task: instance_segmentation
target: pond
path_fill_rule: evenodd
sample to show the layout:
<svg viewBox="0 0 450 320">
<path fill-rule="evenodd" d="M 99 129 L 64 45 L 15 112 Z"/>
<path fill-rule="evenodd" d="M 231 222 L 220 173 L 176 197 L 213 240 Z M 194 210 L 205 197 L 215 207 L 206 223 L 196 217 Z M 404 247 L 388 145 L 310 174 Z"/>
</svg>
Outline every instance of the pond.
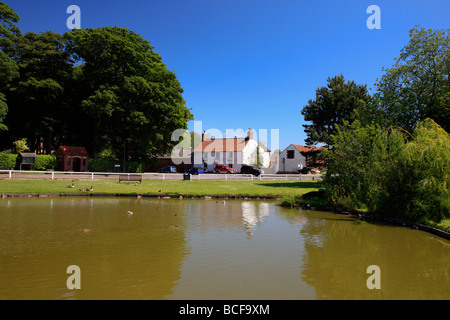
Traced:
<svg viewBox="0 0 450 320">
<path fill-rule="evenodd" d="M 251 299 L 284 300 L 303 299 L 450 299 L 450 242 L 425 232 L 401 227 L 362 222 L 352 216 L 323 212 L 279 207 L 274 200 L 254 200 L 174 199 L 107 197 L 60 197 L 54 198 L 0 198 L 0 299 L 217 299 L 222 300 Z M 377 280 L 381 289 L 369 289 L 367 283 L 372 274 L 367 267 L 378 266 Z M 68 289 L 68 278 L 76 275 L 80 289 Z M 68 266 L 79 266 L 78 272 L 68 271 Z"/>
</svg>

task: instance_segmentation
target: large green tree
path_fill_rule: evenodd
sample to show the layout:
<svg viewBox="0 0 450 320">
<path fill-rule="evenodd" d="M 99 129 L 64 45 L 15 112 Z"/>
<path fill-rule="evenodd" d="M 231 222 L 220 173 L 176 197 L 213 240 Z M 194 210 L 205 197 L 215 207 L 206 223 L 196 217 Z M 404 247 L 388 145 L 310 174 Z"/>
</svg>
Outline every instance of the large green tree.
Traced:
<svg viewBox="0 0 450 320">
<path fill-rule="evenodd" d="M 183 90 L 174 73 L 168 70 L 161 57 L 154 51 L 150 43 L 134 32 L 123 28 L 112 27 L 91 29 L 76 29 L 65 34 L 67 50 L 71 53 L 78 64 L 74 73 L 79 106 L 72 118 L 79 120 L 72 122 L 74 126 L 80 125 L 80 137 L 94 158 L 106 146 L 111 146 L 117 156 L 125 152 L 127 156 L 138 157 L 161 154 L 169 151 L 172 131 L 179 128 L 187 128 L 187 122 L 193 118 L 182 96 Z"/>
<path fill-rule="evenodd" d="M 326 87 L 321 87 L 316 90 L 316 95 L 314 100 L 310 99 L 300 112 L 304 117 L 305 121 L 311 121 L 311 124 L 305 124 L 303 126 L 307 135 L 305 142 L 309 145 L 314 145 L 318 143 L 323 143 L 328 146 L 332 145 L 332 141 L 331 137 L 336 131 L 336 125 L 341 124 L 345 120 L 351 120 L 356 109 L 365 107 L 369 102 L 371 98 L 368 93 L 366 85 L 357 84 L 353 81 L 345 81 L 343 74 L 332 78 L 328 78 Z"/>
<path fill-rule="evenodd" d="M 33 32 L 26 33 L 18 42 L 16 60 L 19 68 L 20 78 L 13 82 L 7 96 L 11 104 L 7 119 L 7 123 L 10 128 L 11 139 L 15 140 L 26 136 L 32 150 L 37 149 L 40 142 L 44 142 L 44 148 L 48 152 L 63 140 L 66 103 L 65 89 L 72 73 L 72 65 L 69 54 L 65 50 L 62 35 L 50 31 L 38 34 Z"/>
<path fill-rule="evenodd" d="M 4 3 L 0 1 L 0 132 L 7 130 L 7 126 L 3 122 L 8 112 L 8 107 L 5 93 L 8 89 L 12 80 L 19 76 L 17 63 L 13 60 L 16 50 L 16 44 L 21 35 L 20 29 L 16 25 L 20 19 L 18 15 L 8 6 Z"/>
<path fill-rule="evenodd" d="M 395 125 L 412 132 L 417 123 L 427 118 L 433 118 L 445 131 L 450 131 L 450 29 L 444 30 L 426 30 L 422 28 L 412 28 L 410 32 L 410 39 L 408 44 L 401 50 L 400 55 L 393 66 L 385 70 L 386 72 L 376 84 L 377 92 L 378 107 L 384 114 L 385 122 L 389 125 Z"/>
</svg>

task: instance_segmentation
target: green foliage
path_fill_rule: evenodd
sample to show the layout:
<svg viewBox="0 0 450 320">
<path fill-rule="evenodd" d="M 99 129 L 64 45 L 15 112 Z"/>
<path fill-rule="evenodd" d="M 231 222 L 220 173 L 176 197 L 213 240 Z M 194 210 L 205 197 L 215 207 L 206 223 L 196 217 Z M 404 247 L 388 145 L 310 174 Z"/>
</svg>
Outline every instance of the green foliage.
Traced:
<svg viewBox="0 0 450 320">
<path fill-rule="evenodd" d="M 133 173 L 143 173 L 145 170 L 145 163 L 141 161 L 128 161 L 127 164 L 127 168 L 126 172 Z"/>
<path fill-rule="evenodd" d="M 111 172 L 115 170 L 114 164 L 120 164 L 122 169 L 123 164 L 120 161 L 108 159 L 97 159 L 89 158 L 89 170 L 92 172 Z M 145 170 L 145 161 L 126 161 L 126 173 L 143 173 Z"/>
<path fill-rule="evenodd" d="M 361 126 L 358 120 L 350 124 L 346 123 L 338 128 L 337 134 L 333 136 L 333 143 L 334 149 L 325 151 L 329 165 L 327 173 L 324 179 L 328 197 L 333 205 L 349 209 L 367 209 L 373 213 L 409 219 L 415 221 L 420 221 L 432 220 L 438 222 L 445 218 L 450 216 L 449 172 L 450 168 L 450 135 L 429 118 L 418 125 L 412 135 L 403 130 L 395 128 L 382 128 L 377 125 Z"/>
<path fill-rule="evenodd" d="M 48 170 L 53 169 L 51 170 L 56 170 L 57 166 L 57 160 L 55 155 L 37 155 L 35 163 L 35 169 L 38 170 Z"/>
<path fill-rule="evenodd" d="M 110 154 L 120 158 L 143 159 L 166 153 L 170 150 L 171 134 L 177 128 L 187 128 L 187 124 L 193 117 L 182 96 L 183 90 L 173 71 L 168 70 L 160 55 L 154 52 L 149 42 L 134 32 L 123 28 L 111 27 L 88 29 L 76 29 L 63 35 L 50 31 L 41 33 L 29 32 L 23 35 L 17 25 L 20 17 L 7 5 L 0 1 L 0 131 L 2 135 L 0 147 L 8 148 L 17 137 L 27 137 L 33 150 L 43 146 L 47 153 L 61 145 L 84 145 L 92 158 L 98 158 L 101 150 L 110 149 Z"/>
<path fill-rule="evenodd" d="M 65 34 L 67 49 L 77 61 L 81 63 L 76 75 L 82 115 L 86 130 L 83 140 L 94 158 L 98 158 L 98 152 L 104 145 L 110 145 L 117 156 L 123 159 L 123 153 L 133 158 L 146 157 L 150 154 L 162 154 L 169 151 L 171 134 L 175 129 L 187 127 L 187 121 L 192 120 L 192 116 L 181 95 L 183 91 L 174 73 L 168 70 L 161 57 L 153 51 L 153 47 L 139 35 L 129 30 L 116 27 L 107 27 L 94 29 L 77 29 Z"/>
<path fill-rule="evenodd" d="M 89 161 L 89 171 L 94 172 L 108 172 L 113 171 L 114 167 L 114 164 L 118 162 L 116 161 L 115 161 L 107 159 L 96 159 L 90 158 Z"/>
<path fill-rule="evenodd" d="M 15 168 L 17 164 L 18 155 L 16 154 L 1 152 L 0 155 L 0 167 Z"/>
<path fill-rule="evenodd" d="M 29 147 L 27 145 L 27 139 L 25 138 L 23 138 L 14 142 L 13 141 L 14 148 L 14 150 L 17 154 L 18 153 L 29 151 Z"/>
<path fill-rule="evenodd" d="M 400 55 L 393 66 L 385 70 L 386 72 L 376 84 L 377 91 L 376 98 L 378 106 L 384 115 L 384 120 L 390 125 L 399 126 L 408 131 L 413 131 L 417 123 L 427 118 L 433 118 L 445 131 L 450 131 L 450 29 L 444 30 L 426 30 L 422 28 L 412 28 L 410 32 L 410 41 L 401 51 Z"/>
<path fill-rule="evenodd" d="M 370 96 L 365 85 L 359 85 L 352 81 L 345 82 L 343 75 L 328 78 L 326 87 L 317 88 L 315 100 L 309 100 L 307 105 L 304 106 L 301 112 L 306 122 L 311 120 L 312 124 L 304 125 L 303 126 L 308 137 L 305 141 L 309 145 L 313 145 L 317 143 L 324 143 L 331 146 L 331 137 L 336 131 L 336 125 L 341 123 L 346 120 L 351 121 L 354 109 L 363 108 L 369 102 Z"/>
<path fill-rule="evenodd" d="M 16 62 L 11 58 L 14 56 L 15 48 L 15 41 L 20 34 L 20 30 L 16 25 L 19 21 L 19 16 L 8 6 L 4 3 L 0 1 L 0 78 L 0 132 L 5 131 L 9 128 L 3 123 L 8 113 L 8 107 L 5 92 L 9 87 L 12 81 L 19 76 L 18 67 Z"/>
</svg>

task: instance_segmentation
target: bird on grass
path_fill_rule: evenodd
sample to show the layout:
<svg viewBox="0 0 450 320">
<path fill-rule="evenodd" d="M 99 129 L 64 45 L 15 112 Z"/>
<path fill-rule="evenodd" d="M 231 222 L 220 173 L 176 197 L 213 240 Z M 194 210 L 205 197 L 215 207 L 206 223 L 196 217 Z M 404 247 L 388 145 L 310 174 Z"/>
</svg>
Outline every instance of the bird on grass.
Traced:
<svg viewBox="0 0 450 320">
<path fill-rule="evenodd" d="M 92 230 L 85 228 L 80 228 L 77 230 L 82 231 L 85 233 L 89 232 Z"/>
<path fill-rule="evenodd" d="M 133 212 L 132 211 L 128 211 L 127 214 L 129 215 L 133 215 Z"/>
<path fill-rule="evenodd" d="M 90 192 L 93 191 L 93 186 L 90 187 L 92 188 L 88 188 L 85 190 Z"/>
<path fill-rule="evenodd" d="M 68 185 L 67 188 L 74 188 L 74 183 L 71 184 L 73 185 Z"/>
</svg>

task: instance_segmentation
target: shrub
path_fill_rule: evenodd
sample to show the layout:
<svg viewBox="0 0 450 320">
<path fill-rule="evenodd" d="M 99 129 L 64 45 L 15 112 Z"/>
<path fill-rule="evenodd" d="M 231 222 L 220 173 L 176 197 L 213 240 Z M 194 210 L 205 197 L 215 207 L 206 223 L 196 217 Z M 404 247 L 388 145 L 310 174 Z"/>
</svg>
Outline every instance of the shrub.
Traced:
<svg viewBox="0 0 450 320">
<path fill-rule="evenodd" d="M 113 170 L 114 166 L 114 161 L 105 159 L 91 159 L 93 158 L 89 159 L 89 170 L 92 172 L 108 172 Z"/>
<path fill-rule="evenodd" d="M 1 152 L 0 155 L 0 167 L 13 168 L 15 168 L 17 165 L 18 155 L 4 152 Z"/>
<path fill-rule="evenodd" d="M 371 212 L 379 214 L 397 217 L 419 222 L 426 222 L 430 220 L 437 222 L 450 216 L 450 193 L 448 187 L 450 183 L 450 139 L 449 134 L 430 119 L 426 119 L 418 125 L 412 135 L 400 129 L 390 128 L 386 130 L 374 125 L 362 127 L 357 120 L 350 125 L 338 126 L 337 134 L 333 136 L 334 144 L 334 150 L 326 152 L 329 162 L 329 168 L 324 179 L 328 198 L 333 205 L 343 207 L 347 209 L 367 209 Z"/>
<path fill-rule="evenodd" d="M 132 173 L 143 173 L 145 168 L 145 164 L 144 162 L 130 161 L 127 164 L 127 172 Z"/>
<path fill-rule="evenodd" d="M 38 170 L 47 170 L 51 169 L 54 170 L 57 168 L 57 160 L 55 155 L 37 155 L 37 157 L 35 163 L 35 169 Z"/>
</svg>

